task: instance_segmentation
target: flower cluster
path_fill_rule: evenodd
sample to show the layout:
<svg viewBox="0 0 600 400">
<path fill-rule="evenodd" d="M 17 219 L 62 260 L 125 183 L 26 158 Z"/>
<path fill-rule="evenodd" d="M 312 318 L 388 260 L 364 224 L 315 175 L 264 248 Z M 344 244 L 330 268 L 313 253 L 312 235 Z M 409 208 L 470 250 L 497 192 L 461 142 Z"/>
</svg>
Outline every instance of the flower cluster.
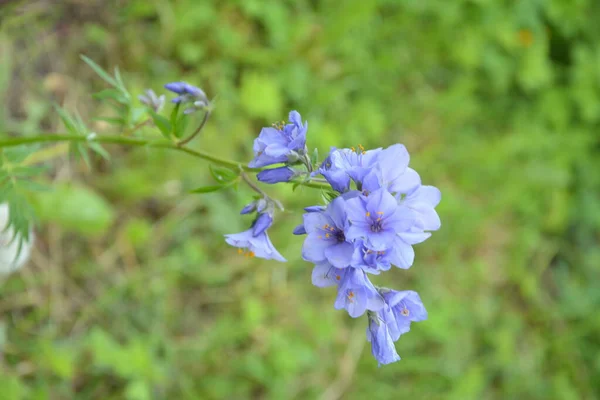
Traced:
<svg viewBox="0 0 600 400">
<path fill-rule="evenodd" d="M 346 309 L 351 317 L 358 317 L 366 313 L 369 319 L 367 338 L 372 344 L 372 353 L 381 365 L 400 360 L 393 343 L 403 334 L 409 331 L 411 322 L 427 319 L 427 313 L 417 293 L 412 291 L 396 291 L 385 288 L 377 288 L 369 281 L 368 274 L 376 275 L 395 266 L 402 269 L 410 268 L 415 260 L 412 245 L 422 242 L 430 236 L 429 232 L 439 229 L 440 221 L 435 209 L 440 200 L 440 191 L 434 187 L 421 185 L 420 176 L 409 166 L 409 154 L 403 145 L 397 144 L 384 149 L 366 150 L 362 147 L 346 149 L 333 149 L 318 171 L 339 195 L 324 208 L 308 208 L 301 226 L 296 228 L 295 233 L 307 233 L 302 253 L 304 259 L 315 264 L 312 276 L 313 284 L 320 287 L 337 286 L 338 290 L 335 309 Z"/>
<path fill-rule="evenodd" d="M 184 110 L 184 114 L 189 114 L 209 106 L 209 101 L 204 91 L 197 87 L 184 82 L 172 82 L 164 85 L 166 89 L 179 95 L 170 101 L 173 103 L 185 105 L 188 107 Z"/>
<path fill-rule="evenodd" d="M 306 236 L 302 250 L 303 259 L 315 264 L 312 274 L 312 283 L 318 287 L 337 286 L 337 295 L 334 305 L 335 309 L 344 309 L 354 318 L 367 314 L 368 319 L 367 340 L 371 342 L 373 355 L 381 365 L 400 360 L 394 345 L 401 335 L 409 331 L 411 322 L 427 319 L 427 313 L 418 294 L 413 291 L 398 291 L 376 286 L 369 280 L 369 274 L 377 275 L 393 266 L 406 270 L 413 265 L 415 254 L 412 246 L 426 240 L 434 230 L 440 229 L 440 220 L 435 209 L 441 198 L 440 191 L 436 187 L 422 185 L 419 174 L 409 166 L 409 154 L 403 145 L 397 144 L 384 149 L 366 150 L 362 147 L 345 149 L 332 148 L 327 158 L 319 167 L 313 166 L 307 154 L 306 139 L 307 123 L 302 124 L 299 113 L 291 111 L 289 124 L 282 123 L 263 129 L 254 143 L 255 158 L 248 166 L 256 168 L 279 164 L 285 165 L 260 171 L 257 178 L 264 183 L 287 182 L 300 175 L 305 175 L 305 181 L 314 180 L 328 184 L 330 201 L 327 205 L 306 207 L 302 224 L 294 228 L 294 234 Z M 252 255 L 283 260 L 268 238 L 266 230 L 273 222 L 272 213 L 262 211 L 256 203 L 250 207 L 259 214 L 252 226 L 247 232 L 227 236 L 227 242 L 235 246 L 248 249 Z M 303 163 L 307 171 L 299 171 L 291 167 Z M 270 200 L 267 196 L 260 200 L 269 205 Z"/>
<path fill-rule="evenodd" d="M 249 167 L 256 168 L 282 163 L 286 166 L 263 170 L 257 176 L 258 180 L 262 182 L 272 184 L 282 182 L 288 182 L 300 173 L 289 166 L 300 163 L 312 169 L 310 164 L 310 160 L 307 156 L 306 137 L 308 126 L 306 121 L 303 125 L 300 114 L 296 111 L 291 111 L 289 114 L 290 123 L 281 122 L 275 124 L 271 127 L 266 127 L 262 129 L 258 137 L 255 139 L 253 149 L 256 157 L 249 163 Z"/>
</svg>

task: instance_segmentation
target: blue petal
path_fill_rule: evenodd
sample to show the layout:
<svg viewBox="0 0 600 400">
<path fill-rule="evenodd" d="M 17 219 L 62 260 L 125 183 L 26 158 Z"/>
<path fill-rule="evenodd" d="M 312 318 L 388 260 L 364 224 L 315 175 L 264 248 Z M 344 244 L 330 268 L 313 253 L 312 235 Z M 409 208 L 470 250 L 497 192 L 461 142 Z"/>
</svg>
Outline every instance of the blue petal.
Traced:
<svg viewBox="0 0 600 400">
<path fill-rule="evenodd" d="M 339 268 L 343 268 L 347 267 L 351 264 L 353 252 L 353 245 L 347 242 L 340 243 L 334 244 L 324 249 L 324 254 L 326 258 L 334 267 Z"/>
</svg>

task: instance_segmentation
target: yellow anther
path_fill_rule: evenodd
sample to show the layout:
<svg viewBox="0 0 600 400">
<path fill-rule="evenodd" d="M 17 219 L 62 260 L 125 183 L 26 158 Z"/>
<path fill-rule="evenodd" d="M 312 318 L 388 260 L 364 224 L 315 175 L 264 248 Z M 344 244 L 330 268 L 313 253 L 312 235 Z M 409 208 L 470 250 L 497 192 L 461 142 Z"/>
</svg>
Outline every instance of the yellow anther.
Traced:
<svg viewBox="0 0 600 400">
<path fill-rule="evenodd" d="M 370 217 L 370 212 L 367 211 L 366 213 L 366 217 Z"/>
<path fill-rule="evenodd" d="M 338 280 L 338 282 L 341 278 L 341 276 L 340 275 L 336 275 L 336 280 Z"/>
<path fill-rule="evenodd" d="M 410 313 L 408 309 L 406 308 L 405 308 L 401 310 L 401 314 L 404 316 L 409 316 Z"/>
<path fill-rule="evenodd" d="M 351 147 L 352 152 L 356 152 L 356 151 L 355 147 Z"/>
<path fill-rule="evenodd" d="M 350 301 L 353 301 L 353 299 L 355 295 L 353 291 L 349 291 L 347 296 Z"/>
<path fill-rule="evenodd" d="M 384 214 L 384 212 L 378 211 L 377 214 L 382 215 Z"/>
<path fill-rule="evenodd" d="M 378 222 L 379 222 L 383 219 L 380 217 L 379 217 L 375 220 Z"/>
<path fill-rule="evenodd" d="M 326 223 L 323 227 L 323 229 L 328 229 L 329 227 L 328 223 L 327 225 Z"/>
<path fill-rule="evenodd" d="M 239 247 L 237 251 L 238 253 L 239 254 L 243 254 L 244 251 L 240 248 Z"/>
<path fill-rule="evenodd" d="M 324 237 L 320 235 L 319 234 L 318 239 L 322 239 Z"/>
<path fill-rule="evenodd" d="M 326 233 L 325 236 L 327 238 L 329 238 L 331 235 L 328 233 Z"/>
</svg>

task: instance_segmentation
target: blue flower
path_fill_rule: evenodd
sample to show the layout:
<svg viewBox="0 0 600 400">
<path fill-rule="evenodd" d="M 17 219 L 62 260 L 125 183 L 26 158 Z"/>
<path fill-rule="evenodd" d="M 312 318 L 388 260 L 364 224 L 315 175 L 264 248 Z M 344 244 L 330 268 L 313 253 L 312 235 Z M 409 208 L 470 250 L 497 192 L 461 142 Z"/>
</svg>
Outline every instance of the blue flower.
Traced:
<svg viewBox="0 0 600 400">
<path fill-rule="evenodd" d="M 345 273 L 340 278 L 337 296 L 334 306 L 337 309 L 346 309 L 351 317 L 355 318 L 361 316 L 366 310 L 377 311 L 383 308 L 385 304 L 383 298 L 369 280 L 364 271 L 352 267 L 345 269 Z"/>
<path fill-rule="evenodd" d="M 260 213 L 256 219 L 251 228 L 243 232 L 225 235 L 227 243 L 235 247 L 239 248 L 238 253 L 253 257 L 257 257 L 267 259 L 274 259 L 278 261 L 285 262 L 286 260 L 275 248 L 271 242 L 266 230 L 273 224 L 273 217 L 268 213 Z"/>
<path fill-rule="evenodd" d="M 342 193 L 349 190 L 350 180 L 353 180 L 360 186 L 364 177 L 372 168 L 377 159 L 377 154 L 382 150 L 380 149 L 366 151 L 360 145 L 358 150 L 354 148 L 346 149 L 340 149 L 332 148 L 329 155 L 319 170 L 319 171 L 337 192 Z"/>
<path fill-rule="evenodd" d="M 400 360 L 400 358 L 396 351 L 392 337 L 385 321 L 380 316 L 378 313 L 369 313 L 369 324 L 367 330 L 367 340 L 371 343 L 372 349 L 372 354 L 380 365 L 386 365 Z"/>
<path fill-rule="evenodd" d="M 352 244 L 346 240 L 344 232 L 347 226 L 347 222 L 345 208 L 345 200 L 339 197 L 330 202 L 325 211 L 310 212 L 304 215 L 304 227 L 307 234 L 302 251 L 302 255 L 305 260 L 318 264 L 326 261 L 337 268 L 344 268 L 350 265 L 354 248 Z"/>
<path fill-rule="evenodd" d="M 263 183 L 274 184 L 282 182 L 287 182 L 291 180 L 296 175 L 296 171 L 290 167 L 284 166 L 286 167 L 281 167 L 263 170 L 257 174 L 257 179 Z"/>
<path fill-rule="evenodd" d="M 392 254 L 393 250 L 382 250 L 378 251 L 369 249 L 365 244 L 363 240 L 359 239 L 354 242 L 355 246 L 351 264 L 353 267 L 361 269 L 366 272 L 374 274 L 378 274 L 382 271 L 388 271 L 391 267 L 390 254 Z"/>
<path fill-rule="evenodd" d="M 342 269 L 336 268 L 327 262 L 323 262 L 314 266 L 312 273 L 312 282 L 314 286 L 321 287 L 326 287 L 338 285 L 349 269 L 347 268 Z"/>
<path fill-rule="evenodd" d="M 253 168 L 257 168 L 279 163 L 296 162 L 306 154 L 306 136 L 308 125 L 307 121 L 303 126 L 300 115 L 297 111 L 290 111 L 289 116 L 290 124 L 278 127 L 267 127 L 262 129 L 258 137 L 255 139 L 253 149 L 256 157 L 249 163 L 249 167 Z"/>
<path fill-rule="evenodd" d="M 185 114 L 189 114 L 199 109 L 205 108 L 209 105 L 209 101 L 204 91 L 197 87 L 184 82 L 172 82 L 164 85 L 164 87 L 168 90 L 180 95 L 170 101 L 175 104 L 194 103 L 184 111 Z"/>
<path fill-rule="evenodd" d="M 367 196 L 359 196 L 346 201 L 347 205 L 346 210 L 350 225 L 345 234 L 348 239 L 365 239 L 368 247 L 372 250 L 382 251 L 390 248 L 393 244 L 398 233 L 409 230 L 415 224 L 415 216 L 411 210 L 405 206 L 399 206 L 397 200 L 386 189 L 380 189 Z"/>
<path fill-rule="evenodd" d="M 322 206 L 308 206 L 310 207 L 305 207 L 304 209 L 307 213 L 316 212 L 322 212 L 326 210 L 326 207 Z M 303 223 L 294 228 L 293 233 L 295 235 L 303 235 L 307 233 Z"/>
<path fill-rule="evenodd" d="M 397 291 L 389 289 L 381 289 L 380 292 L 382 294 L 386 304 L 384 308 L 380 312 L 380 316 L 387 324 L 391 337 L 395 342 L 401 335 L 410 331 L 411 322 L 416 322 L 426 320 L 428 315 L 426 310 L 418 294 L 413 291 Z"/>
<path fill-rule="evenodd" d="M 385 188 L 391 193 L 406 194 L 411 192 L 417 188 L 421 183 L 418 173 L 412 169 L 408 167 L 410 156 L 404 145 L 399 144 L 395 144 L 379 152 L 378 153 L 372 168 L 365 175 L 360 189 L 367 194 L 381 188 Z"/>
<path fill-rule="evenodd" d="M 145 95 L 139 95 L 138 98 L 140 102 L 151 108 L 153 111 L 158 112 L 161 110 L 164 105 L 165 101 L 165 95 L 157 96 L 155 92 L 151 89 L 147 89 L 145 92 Z"/>
<path fill-rule="evenodd" d="M 438 230 L 441 226 L 440 218 L 434 208 L 438 205 L 441 199 L 441 195 L 440 190 L 432 186 L 421 186 L 403 198 L 400 203 L 413 211 L 417 218 L 417 227 L 422 230 L 427 231 L 433 231 Z"/>
</svg>

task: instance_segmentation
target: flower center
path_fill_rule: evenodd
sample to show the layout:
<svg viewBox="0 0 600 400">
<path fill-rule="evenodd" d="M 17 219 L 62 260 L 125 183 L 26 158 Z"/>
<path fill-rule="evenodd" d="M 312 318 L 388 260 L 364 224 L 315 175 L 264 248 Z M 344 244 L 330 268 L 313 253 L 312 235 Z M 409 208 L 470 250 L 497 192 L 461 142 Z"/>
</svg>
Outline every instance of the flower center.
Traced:
<svg viewBox="0 0 600 400">
<path fill-rule="evenodd" d="M 373 232 L 380 232 L 383 228 L 383 220 L 382 218 L 384 213 L 380 211 L 376 212 L 377 215 L 377 219 L 372 219 L 371 230 Z M 371 212 L 367 212 L 365 216 L 370 217 L 371 216 Z"/>
<path fill-rule="evenodd" d="M 249 257 L 251 258 L 255 257 L 255 252 L 252 251 L 247 249 L 238 248 L 237 252 L 239 253 L 237 254 L 244 255 L 245 257 Z"/>
</svg>

